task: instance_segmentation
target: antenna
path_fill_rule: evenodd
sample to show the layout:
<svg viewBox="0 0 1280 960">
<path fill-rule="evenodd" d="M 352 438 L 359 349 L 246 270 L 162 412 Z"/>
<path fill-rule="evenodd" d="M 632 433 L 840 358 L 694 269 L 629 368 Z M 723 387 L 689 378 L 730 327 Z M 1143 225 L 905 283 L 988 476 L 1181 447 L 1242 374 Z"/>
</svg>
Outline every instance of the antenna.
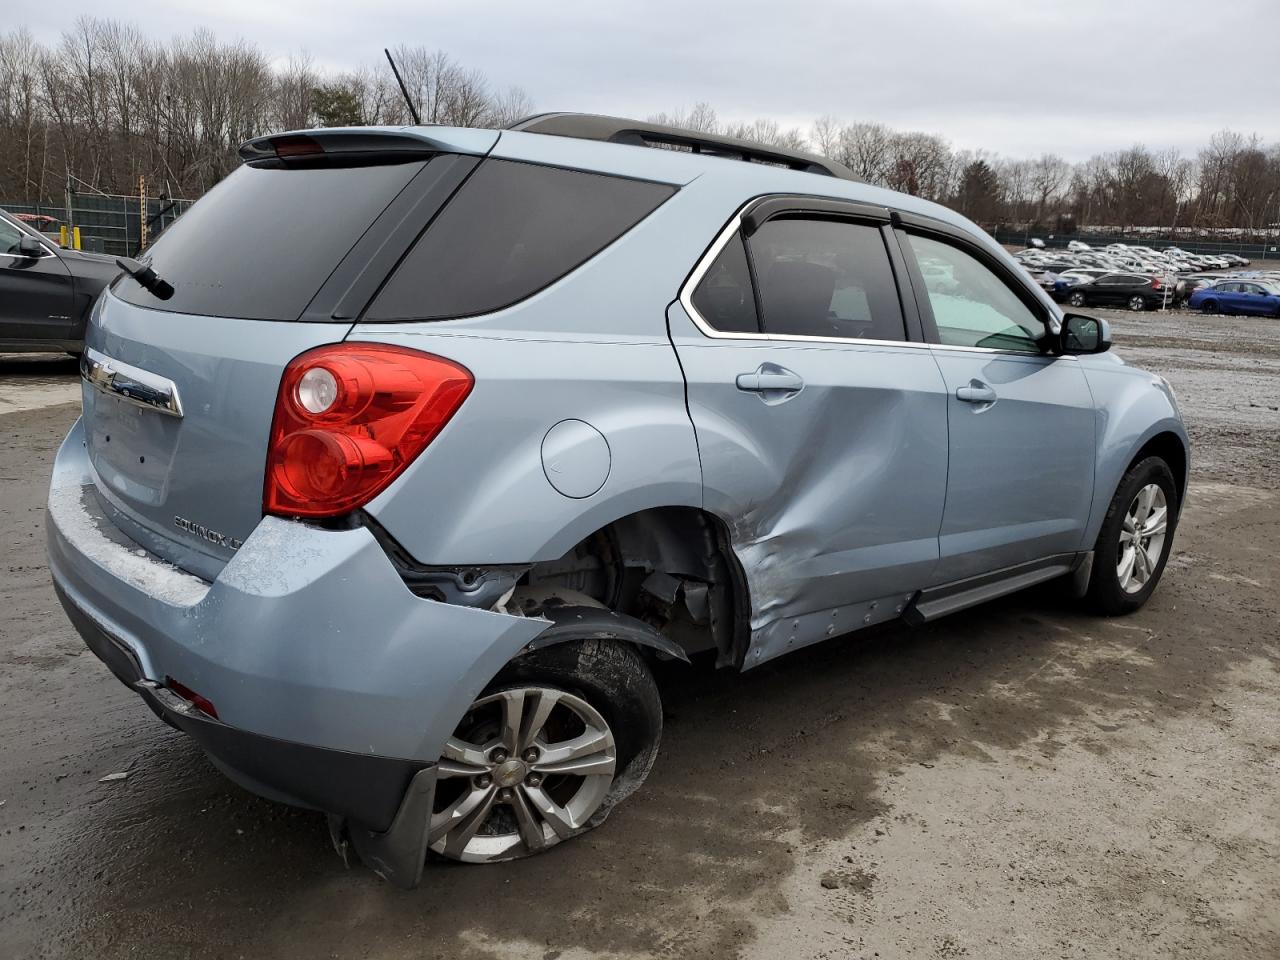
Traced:
<svg viewBox="0 0 1280 960">
<path fill-rule="evenodd" d="M 421 120 L 395 62 L 388 48 L 384 48 L 384 52 L 399 86 L 411 116 L 415 125 L 421 125 Z"/>
</svg>

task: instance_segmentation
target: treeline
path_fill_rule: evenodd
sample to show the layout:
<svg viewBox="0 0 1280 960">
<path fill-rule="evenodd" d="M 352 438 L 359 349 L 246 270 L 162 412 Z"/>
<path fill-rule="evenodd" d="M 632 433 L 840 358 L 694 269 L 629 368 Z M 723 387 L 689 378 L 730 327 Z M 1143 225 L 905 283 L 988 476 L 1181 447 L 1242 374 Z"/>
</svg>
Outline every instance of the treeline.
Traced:
<svg viewBox="0 0 1280 960">
<path fill-rule="evenodd" d="M 164 42 L 145 37 L 136 27 L 115 21 L 81 17 L 52 48 L 41 45 L 23 28 L 0 34 L 0 201 L 61 204 L 69 174 L 78 181 L 75 188 L 136 195 L 139 176 L 146 176 L 149 194 L 196 198 L 238 165 L 236 150 L 243 141 L 266 132 L 317 126 L 409 123 L 411 118 L 386 61 L 345 74 L 324 74 L 304 55 L 275 66 L 263 52 L 243 40 L 224 42 L 205 30 Z M 465 126 L 503 126 L 533 111 L 531 101 L 519 87 L 497 92 L 480 72 L 466 68 L 442 52 L 401 45 L 392 51 L 424 121 Z"/>
<path fill-rule="evenodd" d="M 657 114 L 650 119 L 699 130 L 806 149 L 842 162 L 864 181 L 948 204 L 984 225 L 1039 226 L 1067 233 L 1084 226 L 1122 229 L 1137 226 L 1208 229 L 1233 227 L 1257 234 L 1280 226 L 1280 145 L 1226 130 L 1218 133 L 1192 158 L 1176 150 L 1152 151 L 1139 144 L 1123 151 L 1101 154 L 1074 164 L 1051 152 L 1034 159 L 1009 159 L 984 151 L 956 150 L 941 136 L 920 132 L 900 132 L 878 123 L 843 124 L 830 116 L 818 119 L 807 135 L 766 120 L 744 125 L 721 124 L 713 107 L 701 102 L 687 113 Z"/>
<path fill-rule="evenodd" d="M 0 34 L 0 201 L 60 204 L 69 174 L 85 189 L 135 194 L 139 176 L 147 177 L 149 193 L 195 198 L 235 167 L 239 143 L 265 132 L 306 127 L 410 122 L 402 96 L 385 61 L 340 74 L 322 72 L 304 55 L 277 64 L 246 41 L 223 42 L 205 30 L 167 41 L 156 41 L 119 21 L 82 18 L 52 46 L 39 45 L 24 28 Z M 783 128 L 770 119 L 734 124 L 722 122 L 712 106 L 701 102 L 688 112 L 652 115 L 651 120 L 821 153 L 840 161 L 868 182 L 947 203 L 985 225 L 1036 226 L 1064 233 L 1082 227 L 1237 228 L 1258 234 L 1280 223 L 1280 144 L 1224 130 L 1194 156 L 1136 146 L 1073 164 L 1050 152 L 1034 159 L 1009 159 L 985 151 L 957 150 L 936 134 L 897 131 L 882 124 L 821 118 L 807 131 Z M 422 120 L 453 125 L 502 127 L 535 111 L 533 101 L 519 86 L 498 91 L 480 71 L 468 68 L 444 52 L 403 45 L 393 51 Z"/>
</svg>

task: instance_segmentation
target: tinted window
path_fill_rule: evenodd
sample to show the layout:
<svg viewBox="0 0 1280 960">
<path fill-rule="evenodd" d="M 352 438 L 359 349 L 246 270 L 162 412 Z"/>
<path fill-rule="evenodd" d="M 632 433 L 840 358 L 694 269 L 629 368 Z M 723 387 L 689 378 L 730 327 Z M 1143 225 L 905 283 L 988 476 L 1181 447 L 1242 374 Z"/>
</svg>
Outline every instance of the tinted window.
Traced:
<svg viewBox="0 0 1280 960">
<path fill-rule="evenodd" d="M 407 255 L 368 311 L 369 320 L 435 319 L 488 313 L 522 300 L 559 279 L 626 232 L 675 192 L 671 186 L 512 161 L 490 160 L 482 164 Z"/>
<path fill-rule="evenodd" d="M 763 331 L 777 334 L 888 340 L 905 340 L 904 325 L 891 267 L 880 230 L 874 226 L 840 221 L 793 219 L 773 219 L 762 225 L 748 242 L 759 288 Z"/>
<path fill-rule="evenodd" d="M 19 244 L 23 234 L 18 228 L 0 218 L 0 254 L 17 254 L 19 250 Z"/>
<path fill-rule="evenodd" d="M 176 289 L 172 299 L 161 301 L 127 276 L 118 283 L 115 293 L 131 303 L 170 311 L 251 319 L 296 320 L 339 262 L 392 199 L 424 165 L 418 162 L 342 168 L 269 169 L 244 165 L 222 181 L 163 233 L 150 250 L 151 265 L 160 276 Z"/>
<path fill-rule="evenodd" d="M 971 255 L 956 247 L 931 238 L 909 234 L 908 240 L 920 266 L 937 327 L 940 342 L 947 345 L 981 347 L 1039 353 L 1037 341 L 1045 335 L 1045 327 L 1035 313 L 992 271 Z"/>
<path fill-rule="evenodd" d="M 755 300 L 743 241 L 740 234 L 736 234 L 717 257 L 700 282 L 692 297 L 693 305 L 704 320 L 716 330 L 727 332 L 759 332 L 759 327 Z"/>
</svg>

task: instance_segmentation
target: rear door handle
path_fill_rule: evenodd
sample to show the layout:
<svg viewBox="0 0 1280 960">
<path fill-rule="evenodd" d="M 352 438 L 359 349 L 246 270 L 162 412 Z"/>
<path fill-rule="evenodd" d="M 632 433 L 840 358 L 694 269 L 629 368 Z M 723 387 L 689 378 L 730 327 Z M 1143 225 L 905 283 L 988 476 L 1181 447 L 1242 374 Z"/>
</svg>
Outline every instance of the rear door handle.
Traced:
<svg viewBox="0 0 1280 960">
<path fill-rule="evenodd" d="M 785 368 L 767 363 L 761 365 L 755 372 L 738 374 L 735 383 L 739 390 L 764 394 L 769 393 L 796 393 L 804 387 L 804 381 L 800 376 Z"/>
<path fill-rule="evenodd" d="M 961 401 L 970 403 L 989 404 L 996 402 L 998 398 L 996 391 L 988 385 L 978 379 L 971 379 L 968 385 L 959 387 L 956 391 L 956 397 Z"/>
</svg>

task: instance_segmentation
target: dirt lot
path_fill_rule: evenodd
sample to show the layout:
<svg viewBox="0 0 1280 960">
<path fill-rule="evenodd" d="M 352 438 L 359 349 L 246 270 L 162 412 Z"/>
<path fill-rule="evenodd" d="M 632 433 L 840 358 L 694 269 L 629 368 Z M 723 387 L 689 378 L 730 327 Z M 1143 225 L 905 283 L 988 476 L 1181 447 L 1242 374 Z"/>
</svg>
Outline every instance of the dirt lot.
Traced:
<svg viewBox="0 0 1280 960">
<path fill-rule="evenodd" d="M 45 569 L 41 513 L 51 457 L 76 412 L 74 370 L 69 363 L 0 363 L 0 541 L 6 549 L 0 599 L 0 957 L 487 957 L 1024 958 L 1117 957 L 1280 958 L 1280 484 L 1280 322 L 1262 320 L 1118 315 L 1118 352 L 1169 377 L 1194 433 L 1194 485 L 1164 583 L 1147 609 L 1125 620 L 1093 620 L 1047 591 L 1017 596 L 920 630 L 897 628 L 829 643 L 738 677 L 673 667 L 661 676 L 668 717 L 664 746 L 650 783 L 598 832 L 527 863 L 485 868 L 430 864 L 421 890 L 401 893 L 362 869 L 346 870 L 330 850 L 322 817 L 257 800 L 225 781 L 187 740 L 161 724 L 84 649 L 57 607 Z M 129 779 L 100 785 L 99 777 L 119 770 Z"/>
</svg>

